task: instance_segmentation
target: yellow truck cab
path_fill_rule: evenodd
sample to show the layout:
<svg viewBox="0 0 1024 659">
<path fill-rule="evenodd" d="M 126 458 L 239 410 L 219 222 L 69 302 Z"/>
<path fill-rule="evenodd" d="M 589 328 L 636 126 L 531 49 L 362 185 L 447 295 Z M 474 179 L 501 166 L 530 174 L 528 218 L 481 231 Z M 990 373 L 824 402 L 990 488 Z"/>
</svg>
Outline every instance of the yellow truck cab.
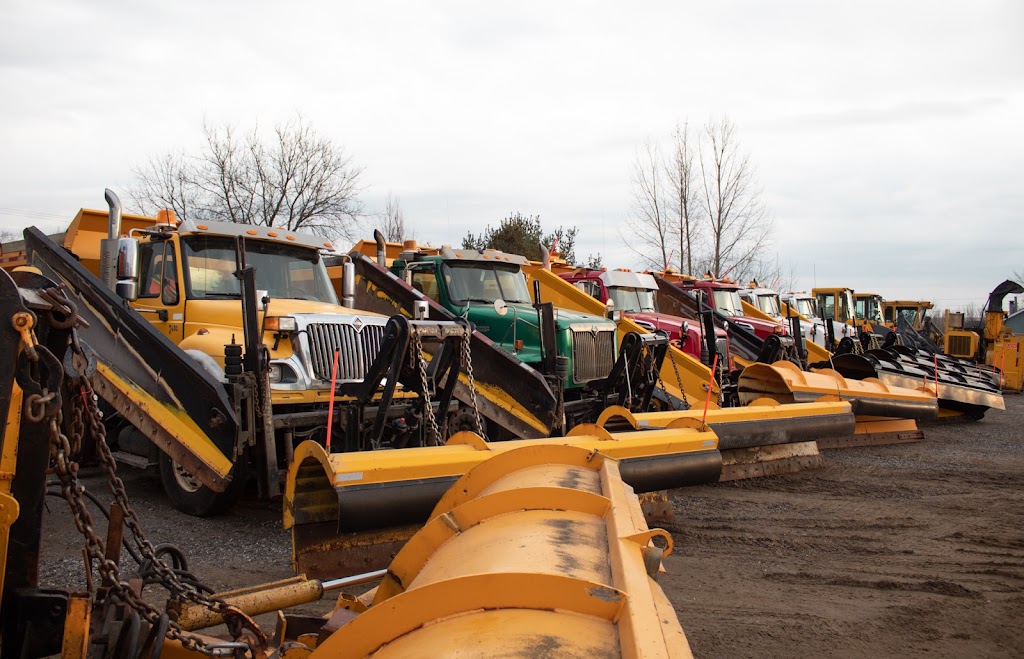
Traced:
<svg viewBox="0 0 1024 659">
<path fill-rule="evenodd" d="M 343 392 L 358 391 L 361 400 L 382 384 L 363 382 L 371 365 L 382 351 L 389 317 L 342 306 L 328 276 L 322 253 L 332 249 L 331 243 L 318 236 L 269 227 L 220 222 L 177 221 L 172 212 L 161 212 L 157 217 L 123 214 L 118 200 L 109 211 L 81 209 L 65 232 L 49 237 L 123 300 L 231 391 L 242 392 L 230 397 L 245 433 L 238 438 L 233 461 L 244 455 L 258 468 L 256 475 L 262 496 L 276 496 L 293 444 L 304 438 L 326 440 L 334 358 L 338 354 L 334 416 L 335 450 L 362 450 L 408 443 L 419 428 L 378 422 L 406 412 L 369 404 Z M 139 467 L 158 466 L 165 491 L 180 510 L 199 515 L 217 513 L 231 504 L 237 492 L 214 492 L 186 472 L 177 461 L 157 448 L 144 433 L 125 424 L 112 435 L 117 459 Z M 24 240 L 3 244 L 3 269 L 11 270 L 28 262 Z M 254 350 L 243 350 L 247 329 Z M 169 365 L 153 364 L 156 377 Z M 244 481 L 236 469 L 234 483 Z M 397 390 L 394 400 L 408 396 Z M 247 317 L 246 298 L 253 313 Z"/>
<path fill-rule="evenodd" d="M 270 358 L 269 376 L 273 405 L 313 403 L 328 400 L 334 349 L 341 349 L 348 358 L 339 362 L 339 381 L 361 380 L 369 361 L 376 353 L 388 317 L 346 308 L 340 304 L 321 257 L 321 251 L 333 248 L 330 242 L 313 235 L 266 227 L 223 222 L 176 222 L 172 214 L 164 213 L 158 218 L 123 215 L 127 235 L 138 240 L 138 282 L 131 305 L 165 335 L 216 374 L 223 376 L 225 345 L 242 343 L 239 281 L 234 274 L 238 266 L 236 240 L 243 237 L 246 263 L 255 267 L 258 299 L 257 317 Z M 99 241 L 82 229 L 99 224 L 106 227 L 108 212 L 82 209 L 68 231 L 69 247 L 91 271 L 98 274 L 100 257 L 90 258 Z"/>
</svg>

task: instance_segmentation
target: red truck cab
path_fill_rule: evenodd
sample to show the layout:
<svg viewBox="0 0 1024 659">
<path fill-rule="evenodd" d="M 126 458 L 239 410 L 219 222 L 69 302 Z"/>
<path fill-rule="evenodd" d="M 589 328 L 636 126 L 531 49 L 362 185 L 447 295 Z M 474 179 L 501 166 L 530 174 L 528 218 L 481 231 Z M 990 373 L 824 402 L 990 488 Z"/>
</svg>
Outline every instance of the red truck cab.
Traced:
<svg viewBox="0 0 1024 659">
<path fill-rule="evenodd" d="M 678 346 L 685 332 L 686 340 L 682 342 L 681 350 L 710 367 L 702 326 L 699 321 L 658 312 L 657 301 L 658 284 L 652 275 L 623 269 L 609 270 L 578 268 L 571 271 L 558 273 L 561 277 L 603 303 L 613 302 L 613 309 L 620 310 L 632 320 L 650 331 L 660 330 L 667 333 L 671 341 Z M 726 331 L 716 328 L 716 349 L 720 355 L 720 360 L 729 354 L 729 345 Z"/>
<path fill-rule="evenodd" d="M 743 309 L 739 292 L 741 288 L 736 282 L 726 279 L 712 279 L 708 278 L 698 279 L 685 278 L 673 283 L 680 288 L 685 290 L 705 293 L 707 303 L 720 313 L 728 317 L 729 322 L 745 328 L 754 333 L 758 338 L 763 340 L 776 333 L 784 332 L 784 325 L 744 315 Z"/>
</svg>

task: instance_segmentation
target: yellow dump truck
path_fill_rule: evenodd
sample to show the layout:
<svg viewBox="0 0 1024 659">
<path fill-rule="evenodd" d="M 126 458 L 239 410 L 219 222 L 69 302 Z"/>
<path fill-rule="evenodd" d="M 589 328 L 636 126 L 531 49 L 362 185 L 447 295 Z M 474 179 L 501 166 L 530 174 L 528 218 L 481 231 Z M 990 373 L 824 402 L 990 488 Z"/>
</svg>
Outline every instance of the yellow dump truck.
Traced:
<svg viewBox="0 0 1024 659">
<path fill-rule="evenodd" d="M 159 466 L 163 486 L 177 507 L 192 514 L 212 514 L 228 507 L 249 475 L 255 476 L 264 497 L 277 495 L 295 443 L 313 438 L 336 452 L 440 444 L 453 390 L 438 385 L 447 373 L 459 370 L 469 330 L 460 324 L 411 320 L 355 310 L 339 303 L 321 255 L 333 245 L 318 236 L 268 227 L 218 222 L 177 221 L 165 212 L 154 218 L 123 214 L 117 197 L 108 191 L 109 211 L 81 210 L 55 244 L 32 228 L 33 240 L 4 245 L 5 269 L 32 265 L 73 292 L 83 313 L 88 308 L 96 319 L 85 332 L 105 335 L 92 342 L 114 363 L 159 341 L 177 346 L 227 391 L 227 402 L 196 423 L 225 427 L 227 419 L 237 423 L 235 436 L 224 440 L 218 450 L 235 466 L 232 479 L 219 478 L 204 468 L 218 457 L 196 460 L 196 449 L 173 438 L 154 439 L 155 429 L 132 418 L 114 404 L 127 423 L 111 428 L 119 459 L 141 467 Z M 137 382 L 164 389 L 167 398 L 191 413 L 179 399 L 190 389 L 180 364 L 155 362 L 140 364 Z M 420 372 L 406 356 L 428 342 L 442 345 L 442 358 Z M 124 311 L 129 307 L 150 322 L 147 329 Z"/>
</svg>

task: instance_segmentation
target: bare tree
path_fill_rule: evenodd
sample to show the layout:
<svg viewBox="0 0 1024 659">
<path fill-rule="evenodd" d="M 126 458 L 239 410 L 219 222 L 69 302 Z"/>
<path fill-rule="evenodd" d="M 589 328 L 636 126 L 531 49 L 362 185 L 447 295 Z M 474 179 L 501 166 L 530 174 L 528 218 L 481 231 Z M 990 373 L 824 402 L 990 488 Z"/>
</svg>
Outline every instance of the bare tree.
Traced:
<svg viewBox="0 0 1024 659">
<path fill-rule="evenodd" d="M 763 254 L 769 245 L 774 222 L 762 200 L 762 191 L 757 182 L 755 170 L 748 156 L 740 150 L 735 126 L 727 117 L 707 122 L 703 133 L 702 156 L 700 163 L 703 204 L 709 222 L 711 243 L 710 270 L 717 278 L 728 270 L 738 277 L 744 276 L 743 272 Z"/>
<path fill-rule="evenodd" d="M 699 185 L 695 161 L 698 156 L 697 146 L 691 141 L 687 121 L 681 125 L 677 124 L 672 136 L 671 153 L 666 166 L 666 176 L 671 193 L 672 202 L 669 212 L 674 215 L 674 229 L 678 234 L 680 271 L 690 274 L 694 272 L 694 248 L 698 240 L 697 235 L 698 223 L 704 211 L 699 196 Z"/>
<path fill-rule="evenodd" d="M 364 209 L 358 198 L 361 169 L 341 147 L 316 132 L 309 121 L 300 116 L 294 120 L 274 126 L 271 140 L 265 142 L 258 127 L 242 138 L 231 126 L 203 125 L 205 143 L 199 155 L 172 153 L 157 157 L 134 170 L 137 182 L 130 192 L 131 199 L 145 212 L 169 207 L 184 219 L 229 221 L 313 232 L 324 236 L 352 238 Z"/>
<path fill-rule="evenodd" d="M 389 192 L 385 199 L 385 208 L 378 216 L 378 220 L 380 224 L 380 229 L 384 235 L 386 240 L 393 242 L 401 242 L 410 237 L 410 232 L 405 220 L 403 209 L 401 208 L 400 200 Z"/>
<path fill-rule="evenodd" d="M 142 166 L 133 167 L 133 173 L 136 177 L 136 183 L 129 191 L 129 195 L 134 203 L 143 213 L 151 215 L 162 209 L 170 209 L 183 219 L 192 215 L 200 214 L 199 199 L 201 190 L 196 181 L 195 165 L 192 158 L 179 151 L 172 151 L 152 158 Z"/>
<path fill-rule="evenodd" d="M 626 224 L 629 230 L 629 236 L 622 236 L 630 248 L 645 264 L 658 269 L 667 269 L 670 265 L 670 255 L 672 236 L 672 225 L 664 197 L 664 187 L 662 179 L 664 168 L 660 150 L 656 143 L 647 141 L 643 150 L 637 152 L 632 168 L 633 200 L 631 212 Z"/>
</svg>

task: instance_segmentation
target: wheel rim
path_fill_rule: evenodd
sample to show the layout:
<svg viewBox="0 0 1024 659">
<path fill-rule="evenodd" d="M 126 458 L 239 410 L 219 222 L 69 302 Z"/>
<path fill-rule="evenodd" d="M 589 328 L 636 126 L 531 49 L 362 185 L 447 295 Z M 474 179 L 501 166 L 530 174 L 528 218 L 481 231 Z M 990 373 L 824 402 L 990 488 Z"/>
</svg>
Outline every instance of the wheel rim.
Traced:
<svg viewBox="0 0 1024 659">
<path fill-rule="evenodd" d="M 197 492 L 203 485 L 197 480 L 185 469 L 175 461 L 172 460 L 172 469 L 176 483 L 181 490 L 191 494 Z"/>
</svg>

